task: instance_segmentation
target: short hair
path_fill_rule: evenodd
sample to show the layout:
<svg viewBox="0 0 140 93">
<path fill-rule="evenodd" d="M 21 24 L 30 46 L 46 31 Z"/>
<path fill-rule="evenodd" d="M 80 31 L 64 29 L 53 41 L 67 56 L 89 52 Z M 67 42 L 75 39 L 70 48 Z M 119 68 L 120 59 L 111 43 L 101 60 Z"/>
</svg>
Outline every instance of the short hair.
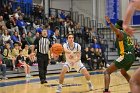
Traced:
<svg viewBox="0 0 140 93">
<path fill-rule="evenodd" d="M 74 38 L 74 34 L 70 33 L 69 35 L 68 33 L 66 37 L 68 38 L 71 34 Z"/>
<path fill-rule="evenodd" d="M 22 52 L 22 48 L 21 50 L 20 48 L 19 53 Z"/>
<path fill-rule="evenodd" d="M 118 20 L 115 25 L 115 27 L 121 30 L 123 30 L 122 24 L 123 26 L 123 20 Z"/>
</svg>

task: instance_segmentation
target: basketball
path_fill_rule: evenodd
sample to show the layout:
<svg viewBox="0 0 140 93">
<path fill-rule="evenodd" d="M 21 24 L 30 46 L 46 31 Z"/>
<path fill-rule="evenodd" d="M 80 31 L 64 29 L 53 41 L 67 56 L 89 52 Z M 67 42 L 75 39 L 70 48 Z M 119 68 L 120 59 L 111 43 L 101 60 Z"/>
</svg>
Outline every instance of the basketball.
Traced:
<svg viewBox="0 0 140 93">
<path fill-rule="evenodd" d="M 51 52 L 56 55 L 58 55 L 62 54 L 63 50 L 63 46 L 61 44 L 57 43 L 56 43 L 54 44 L 53 44 L 51 48 Z"/>
</svg>

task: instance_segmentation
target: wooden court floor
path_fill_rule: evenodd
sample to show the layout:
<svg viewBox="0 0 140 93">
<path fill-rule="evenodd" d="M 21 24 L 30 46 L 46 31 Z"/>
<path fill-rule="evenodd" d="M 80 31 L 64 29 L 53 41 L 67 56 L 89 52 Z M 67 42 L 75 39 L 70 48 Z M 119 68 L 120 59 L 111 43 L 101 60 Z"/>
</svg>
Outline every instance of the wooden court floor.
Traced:
<svg viewBox="0 0 140 93">
<path fill-rule="evenodd" d="M 35 76 L 29 79 L 21 78 L 14 78 L 6 80 L 4 80 L 0 81 L 0 93 L 55 93 L 56 87 L 58 84 L 58 76 L 60 75 L 56 74 L 58 75 L 47 75 L 48 83 L 46 84 L 41 85 L 39 81 L 39 80 L 38 76 Z M 103 70 L 99 70 L 101 71 L 96 71 L 90 72 L 91 76 L 91 80 L 94 86 L 94 90 L 92 91 L 88 91 L 88 86 L 87 86 L 85 78 L 79 73 L 74 72 L 72 73 L 67 73 L 65 77 L 66 77 L 65 80 L 62 91 L 62 93 L 102 93 L 104 86 L 104 81 Z M 130 90 L 129 86 L 127 82 L 124 78 L 120 73 L 119 71 L 115 72 L 111 75 L 111 82 L 110 87 L 111 93 L 126 93 L 130 92 Z M 134 72 L 137 67 L 135 67 L 128 71 L 128 72 L 131 76 L 133 72 Z"/>
</svg>

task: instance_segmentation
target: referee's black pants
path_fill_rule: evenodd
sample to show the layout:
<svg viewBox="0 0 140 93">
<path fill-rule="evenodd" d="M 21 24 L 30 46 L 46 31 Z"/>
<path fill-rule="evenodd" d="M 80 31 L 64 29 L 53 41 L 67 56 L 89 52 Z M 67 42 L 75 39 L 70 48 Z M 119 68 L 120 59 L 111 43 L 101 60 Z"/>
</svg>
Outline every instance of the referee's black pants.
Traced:
<svg viewBox="0 0 140 93">
<path fill-rule="evenodd" d="M 40 81 L 45 81 L 46 79 L 47 68 L 49 59 L 48 56 L 48 54 L 44 54 L 38 53 L 37 55 L 37 59 L 38 65 L 39 75 Z"/>
</svg>

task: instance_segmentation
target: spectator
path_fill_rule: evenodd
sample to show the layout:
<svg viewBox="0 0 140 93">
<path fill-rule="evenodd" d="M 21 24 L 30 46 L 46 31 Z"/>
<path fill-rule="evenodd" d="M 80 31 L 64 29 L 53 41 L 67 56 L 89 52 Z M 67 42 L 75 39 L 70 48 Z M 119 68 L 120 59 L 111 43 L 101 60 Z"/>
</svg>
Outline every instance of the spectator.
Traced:
<svg viewBox="0 0 140 93">
<path fill-rule="evenodd" d="M 14 35 L 13 34 L 16 30 L 18 33 L 18 26 L 17 28 L 16 23 L 12 15 L 9 20 L 6 22 L 6 27 L 9 29 L 7 30 L 11 32 L 10 35 Z"/>
<path fill-rule="evenodd" d="M 29 78 L 31 77 L 30 72 L 30 66 L 27 64 L 26 64 L 23 54 L 22 50 L 19 50 L 19 55 L 17 57 L 16 62 L 16 66 L 19 67 L 23 67 L 26 75 L 26 76 L 24 77 Z"/>
<path fill-rule="evenodd" d="M 19 54 L 19 46 L 16 42 L 14 45 L 14 48 L 12 50 L 12 56 L 14 56 L 16 58 Z"/>
<path fill-rule="evenodd" d="M 12 61 L 12 64 L 13 68 L 11 69 L 15 70 L 15 62 L 16 58 L 13 56 L 10 48 L 10 44 L 8 43 L 6 43 L 5 48 L 3 53 L 4 57 L 4 60 L 10 64 Z"/>
<path fill-rule="evenodd" d="M 26 37 L 26 34 L 22 34 L 21 41 L 22 45 L 21 48 L 24 49 L 26 47 L 24 46 L 28 44 L 29 46 L 29 44 L 25 37 Z"/>
<path fill-rule="evenodd" d="M 54 33 L 50 38 L 52 44 L 56 43 L 60 43 L 60 39 L 59 28 L 55 28 L 55 32 Z"/>
<path fill-rule="evenodd" d="M 94 41 L 93 41 L 93 45 L 92 46 L 95 49 L 95 51 L 98 51 L 98 49 L 100 49 L 101 47 L 100 44 L 98 43 L 96 38 L 93 38 Z M 97 49 L 97 50 L 96 49 Z"/>
<path fill-rule="evenodd" d="M 13 40 L 13 43 L 21 43 L 21 39 L 19 34 L 17 34 L 19 33 L 15 31 L 13 35 L 11 36 L 11 40 Z"/>
<path fill-rule="evenodd" d="M 8 78 L 6 76 L 6 63 L 5 65 L 2 61 L 2 55 L 0 53 L 0 68 L 2 72 L 2 78 L 3 80 L 7 80 Z"/>
<path fill-rule="evenodd" d="M 3 16 L 0 16 L 0 23 L 2 26 L 6 26 L 4 20 L 3 21 Z"/>
<path fill-rule="evenodd" d="M 88 67 L 91 69 L 89 70 L 93 70 L 93 69 L 90 56 L 90 52 L 88 47 L 87 46 L 84 50 L 83 55 L 82 53 L 83 57 L 84 60 L 82 61 L 89 66 Z"/>
<path fill-rule="evenodd" d="M 104 67 L 107 67 L 107 60 L 105 52 L 106 50 L 107 45 L 105 44 L 104 40 L 100 40 L 100 42 L 99 42 L 101 50 L 100 50 L 102 54 L 102 59 Z"/>
<path fill-rule="evenodd" d="M 135 47 L 135 57 L 140 57 L 140 48 L 138 44 L 136 44 Z"/>
<path fill-rule="evenodd" d="M 5 45 L 7 42 L 10 43 L 11 48 L 13 48 L 13 43 L 11 39 L 11 37 L 8 32 L 7 29 L 3 32 L 5 33 L 2 35 L 3 39 L 3 44 Z"/>
<path fill-rule="evenodd" d="M 18 25 L 19 30 L 19 34 L 22 35 L 23 33 L 27 34 L 27 31 L 25 27 L 26 27 L 26 23 L 24 21 L 22 16 L 20 15 L 17 21 L 16 22 L 17 27 Z"/>
<path fill-rule="evenodd" d="M 97 63 L 97 58 L 94 48 L 90 48 L 90 54 L 91 62 L 93 70 L 95 70 L 94 64 Z"/>
<path fill-rule="evenodd" d="M 27 35 L 26 39 L 29 45 L 32 45 L 34 41 L 33 37 L 32 36 L 31 32 L 28 32 Z"/>
<path fill-rule="evenodd" d="M 37 62 L 36 64 L 37 60 L 36 54 L 35 47 L 34 45 L 30 45 L 29 52 L 28 51 L 30 62 L 31 60 L 31 65 L 37 65 Z"/>
<path fill-rule="evenodd" d="M 40 34 L 37 32 L 33 38 L 33 41 L 35 41 L 35 39 L 40 37 Z"/>
</svg>

